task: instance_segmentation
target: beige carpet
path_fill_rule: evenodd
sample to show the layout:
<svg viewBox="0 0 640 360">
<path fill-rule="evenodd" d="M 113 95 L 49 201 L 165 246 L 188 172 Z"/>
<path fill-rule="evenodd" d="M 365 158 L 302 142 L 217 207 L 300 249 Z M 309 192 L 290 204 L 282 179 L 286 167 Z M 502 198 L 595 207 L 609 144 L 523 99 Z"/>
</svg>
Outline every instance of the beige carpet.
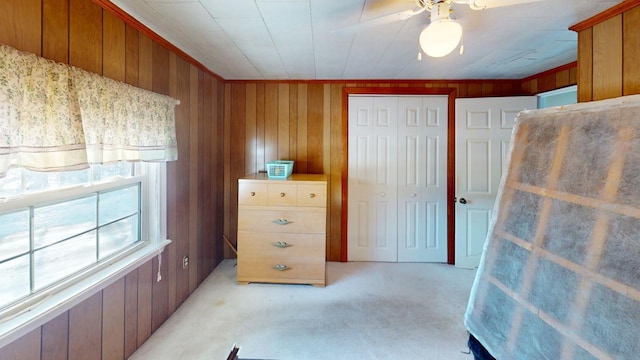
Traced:
<svg viewBox="0 0 640 360">
<path fill-rule="evenodd" d="M 165 323 L 131 358 L 135 360 L 150 359 L 226 359 L 234 343 L 241 348 L 238 354 L 241 359 L 397 359 L 473 360 L 466 346 L 467 334 L 463 324 L 463 317 L 475 271 L 440 264 L 351 262 L 347 263 L 327 262 L 327 288 L 317 288 L 306 285 L 251 284 L 247 285 L 235 285 L 235 260 L 224 260 L 174 314 Z"/>
</svg>

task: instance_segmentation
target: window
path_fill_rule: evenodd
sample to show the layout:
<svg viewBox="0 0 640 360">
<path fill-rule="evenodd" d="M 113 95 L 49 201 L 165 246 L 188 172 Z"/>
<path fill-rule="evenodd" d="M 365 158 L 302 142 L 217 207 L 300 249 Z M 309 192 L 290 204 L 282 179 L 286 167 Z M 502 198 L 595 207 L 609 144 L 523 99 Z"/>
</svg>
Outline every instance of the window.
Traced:
<svg viewBox="0 0 640 360">
<path fill-rule="evenodd" d="M 160 245 L 164 239 L 163 221 L 159 215 L 164 213 L 164 197 L 165 163 L 135 163 L 120 162 L 108 165 L 93 165 L 85 170 L 58 172 L 35 172 L 23 169 L 11 169 L 5 178 L 0 178 L 0 271 L 3 275 L 3 280 L 0 284 L 0 323 L 4 316 L 19 314 L 46 296 L 72 286 L 79 281 L 122 259 L 133 256 L 136 251 L 148 245 Z"/>
</svg>

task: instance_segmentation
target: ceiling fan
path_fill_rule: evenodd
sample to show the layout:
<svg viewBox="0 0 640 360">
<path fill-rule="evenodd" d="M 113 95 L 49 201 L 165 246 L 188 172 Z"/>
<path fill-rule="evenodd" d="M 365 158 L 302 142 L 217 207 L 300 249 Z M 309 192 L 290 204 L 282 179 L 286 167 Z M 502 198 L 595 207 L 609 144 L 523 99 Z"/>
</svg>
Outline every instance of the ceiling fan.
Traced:
<svg viewBox="0 0 640 360">
<path fill-rule="evenodd" d="M 406 20 L 412 17 L 428 11 L 430 14 L 430 23 L 421 33 L 419 37 L 419 43 L 422 50 L 428 55 L 432 57 L 442 57 L 447 55 L 453 51 L 461 41 L 462 35 L 462 27 L 458 22 L 450 17 L 452 4 L 465 4 L 474 10 L 481 10 L 505 6 L 516 5 L 540 1 L 543 0 L 414 0 L 418 8 L 397 12 L 372 19 L 341 29 L 341 31 L 347 30 L 356 31 L 392 22 Z"/>
</svg>

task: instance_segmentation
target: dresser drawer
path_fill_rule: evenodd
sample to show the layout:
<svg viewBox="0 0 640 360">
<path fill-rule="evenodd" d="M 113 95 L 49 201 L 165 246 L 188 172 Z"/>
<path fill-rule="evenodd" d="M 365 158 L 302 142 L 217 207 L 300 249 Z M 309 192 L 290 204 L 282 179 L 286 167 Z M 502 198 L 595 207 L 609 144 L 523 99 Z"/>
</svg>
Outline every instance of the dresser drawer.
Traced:
<svg viewBox="0 0 640 360">
<path fill-rule="evenodd" d="M 271 206 L 296 206 L 297 190 L 297 184 L 268 184 L 267 204 Z"/>
<path fill-rule="evenodd" d="M 325 242 L 326 238 L 324 234 L 300 234 L 278 233 L 270 233 L 238 231 L 238 250 L 240 258 L 262 257 L 283 258 L 296 257 L 300 256 L 305 257 L 315 257 L 324 260 L 326 256 L 325 252 L 326 246 Z"/>
<path fill-rule="evenodd" d="M 266 233 L 320 233 L 324 234 L 326 231 L 326 212 L 324 208 L 312 208 L 298 209 L 294 208 L 276 209 L 249 209 L 241 207 L 238 211 L 238 231 L 252 231 Z"/>
<path fill-rule="evenodd" d="M 325 273 L 325 263 L 324 259 L 302 257 L 280 258 L 263 257 L 247 258 L 238 258 L 237 273 L 238 282 L 285 282 L 306 283 L 324 285 Z"/>
<path fill-rule="evenodd" d="M 307 207 L 326 207 L 327 198 L 326 197 L 326 184 L 320 185 L 298 185 L 297 190 L 297 205 Z"/>
<path fill-rule="evenodd" d="M 267 184 L 263 183 L 245 182 L 238 182 L 238 205 L 267 205 L 267 194 L 268 188 Z"/>
</svg>

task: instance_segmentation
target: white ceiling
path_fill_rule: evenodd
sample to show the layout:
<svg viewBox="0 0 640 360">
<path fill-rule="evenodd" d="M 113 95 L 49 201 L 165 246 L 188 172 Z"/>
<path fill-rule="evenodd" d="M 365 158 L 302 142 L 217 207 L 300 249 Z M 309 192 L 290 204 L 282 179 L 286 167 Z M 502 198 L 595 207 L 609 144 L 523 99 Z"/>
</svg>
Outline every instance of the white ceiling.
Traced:
<svg viewBox="0 0 640 360">
<path fill-rule="evenodd" d="M 359 31 L 334 31 L 377 17 L 403 10 L 418 8 L 412 0 L 110 0 L 115 4 L 226 80 L 319 79 L 519 79 L 575 61 L 577 57 L 577 34 L 568 27 L 610 8 L 623 0 L 544 0 L 532 3 L 475 11 L 463 4 L 454 4 L 452 18 L 457 18 L 463 27 L 464 55 L 459 55 L 457 51 L 443 58 L 430 58 L 424 55 L 418 62 L 418 35 L 428 22 L 428 12 L 411 18 Z"/>
</svg>

